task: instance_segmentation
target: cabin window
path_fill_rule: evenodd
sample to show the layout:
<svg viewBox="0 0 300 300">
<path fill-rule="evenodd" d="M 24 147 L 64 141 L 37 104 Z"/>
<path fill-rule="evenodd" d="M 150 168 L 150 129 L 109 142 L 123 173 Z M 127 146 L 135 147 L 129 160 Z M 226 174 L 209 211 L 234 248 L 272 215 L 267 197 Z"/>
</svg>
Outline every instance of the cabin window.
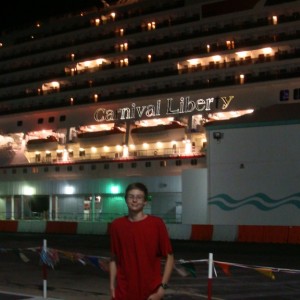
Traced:
<svg viewBox="0 0 300 300">
<path fill-rule="evenodd" d="M 300 88 L 296 88 L 298 89 L 294 89 L 294 97 L 293 95 L 294 99 L 295 100 L 299 100 L 300 98 Z"/>
<path fill-rule="evenodd" d="M 17 173 L 16 169 L 12 169 L 12 174 L 16 174 Z"/>
<path fill-rule="evenodd" d="M 80 149 L 79 152 L 79 156 L 81 157 L 85 156 L 85 150 L 84 149 Z"/>
<path fill-rule="evenodd" d="M 176 160 L 175 164 L 177 165 L 175 166 L 181 166 L 182 165 L 182 161 L 180 160 Z"/>
<path fill-rule="evenodd" d="M 55 169 L 56 172 L 59 172 L 60 171 L 60 167 L 58 166 L 56 166 Z"/>
<path fill-rule="evenodd" d="M 24 168 L 23 170 L 23 174 L 27 174 L 28 171 L 27 168 Z"/>
<path fill-rule="evenodd" d="M 160 166 L 162 167 L 166 167 L 167 166 L 167 162 L 164 160 L 162 161 L 160 161 Z"/>
<path fill-rule="evenodd" d="M 151 162 L 149 161 L 148 160 L 145 164 L 146 167 L 151 167 Z"/>
<path fill-rule="evenodd" d="M 66 121 L 66 117 L 67 116 L 64 115 L 60 116 L 60 120 L 59 118 L 60 122 L 62 122 Z"/>
<path fill-rule="evenodd" d="M 20 127 L 23 125 L 23 121 L 19 120 L 21 121 L 17 121 L 17 126 Z"/>
<path fill-rule="evenodd" d="M 40 153 L 36 153 L 35 156 L 35 162 L 40 162 L 41 160 L 41 154 Z"/>
<path fill-rule="evenodd" d="M 84 170 L 84 166 L 82 165 L 80 165 L 79 168 L 80 171 L 83 171 Z"/>
<path fill-rule="evenodd" d="M 72 166 L 68 166 L 67 169 L 67 171 L 71 172 L 73 170 Z"/>
<path fill-rule="evenodd" d="M 105 164 L 104 165 L 104 169 L 107 169 L 105 170 L 109 169 L 109 164 L 107 163 Z"/>
<path fill-rule="evenodd" d="M 137 164 L 138 163 L 135 162 L 131 163 L 131 167 L 134 168 L 138 167 L 137 166 Z"/>
<path fill-rule="evenodd" d="M 124 168 L 124 164 L 123 163 L 119 163 L 118 166 L 119 169 L 123 169 Z"/>
<path fill-rule="evenodd" d="M 280 93 L 280 101 L 288 101 L 289 99 L 289 90 L 281 90 Z"/>
<path fill-rule="evenodd" d="M 55 119 L 54 117 L 49 117 L 48 121 L 49 123 L 53 123 Z"/>
<path fill-rule="evenodd" d="M 61 150 L 57 150 L 57 160 L 60 161 L 62 160 L 63 156 L 63 152 Z"/>
<path fill-rule="evenodd" d="M 197 159 L 191 159 L 191 165 L 197 165 Z"/>
<path fill-rule="evenodd" d="M 91 166 L 91 170 L 96 170 L 96 165 L 92 164 Z"/>
<path fill-rule="evenodd" d="M 45 166 L 44 171 L 46 174 L 49 170 L 49 168 L 47 167 L 46 168 Z"/>
<path fill-rule="evenodd" d="M 50 151 L 46 151 L 46 156 L 45 154 L 46 162 L 51 162 L 51 152 Z"/>
<path fill-rule="evenodd" d="M 34 166 L 31 170 L 32 173 L 34 174 L 38 174 L 39 172 L 39 168 L 35 167 Z M 26 171 L 26 173 L 27 173 L 27 172 Z"/>
<path fill-rule="evenodd" d="M 44 119 L 43 118 L 39 118 L 38 120 L 38 124 L 42 124 L 44 121 Z"/>
</svg>

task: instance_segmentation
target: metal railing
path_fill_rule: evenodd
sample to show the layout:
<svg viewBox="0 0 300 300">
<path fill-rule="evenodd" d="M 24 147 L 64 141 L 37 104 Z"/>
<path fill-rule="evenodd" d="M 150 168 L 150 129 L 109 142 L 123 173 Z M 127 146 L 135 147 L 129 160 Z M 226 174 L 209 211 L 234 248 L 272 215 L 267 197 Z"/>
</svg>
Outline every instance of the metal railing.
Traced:
<svg viewBox="0 0 300 300">
<path fill-rule="evenodd" d="M 75 154 L 71 157 L 68 157 L 67 160 L 69 162 L 73 162 L 95 160 L 99 160 L 103 161 L 108 160 L 136 159 L 140 158 L 161 157 L 179 156 L 185 154 L 185 150 L 183 147 L 179 147 L 175 149 L 171 148 L 153 149 L 130 151 L 128 157 L 124 157 L 121 152 L 112 152 L 90 153 L 88 152 L 83 155 Z M 28 156 L 29 163 L 42 163 L 40 164 L 49 163 L 54 163 L 66 162 L 65 158 L 53 155 L 52 157 L 47 157 L 42 152 L 38 158 L 34 156 L 35 154 Z M 198 146 L 194 146 L 190 154 L 191 155 L 196 155 L 205 154 L 204 149 Z"/>
</svg>

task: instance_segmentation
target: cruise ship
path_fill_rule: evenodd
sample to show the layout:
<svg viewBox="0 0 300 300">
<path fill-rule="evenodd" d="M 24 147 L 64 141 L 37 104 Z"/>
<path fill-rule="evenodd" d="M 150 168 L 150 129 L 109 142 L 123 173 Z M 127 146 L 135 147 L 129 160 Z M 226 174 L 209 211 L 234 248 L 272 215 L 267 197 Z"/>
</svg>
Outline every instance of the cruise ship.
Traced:
<svg viewBox="0 0 300 300">
<path fill-rule="evenodd" d="M 40 20 L 30 26 L 3 32 L 0 41 L 0 231 L 94 234 L 106 234 L 110 223 L 116 217 L 126 214 L 124 191 L 128 183 L 135 181 L 145 182 L 151 194 L 146 208 L 147 212 L 160 216 L 165 220 L 172 238 L 208 240 L 239 240 L 243 229 L 243 239 L 247 241 L 259 226 L 282 226 L 299 225 L 271 221 L 266 224 L 252 214 L 245 223 L 238 213 L 227 218 L 212 211 L 213 193 L 222 182 L 212 180 L 215 163 L 232 148 L 230 144 L 213 162 L 215 142 L 222 141 L 224 132 L 218 126 L 234 120 L 241 120 L 276 104 L 283 108 L 300 101 L 300 1 L 274 0 L 178 0 L 154 2 L 150 0 L 119 0 L 112 4 L 102 1 L 102 6 Z M 247 239 L 244 226 L 250 226 Z M 226 184 L 234 186 L 234 182 L 225 179 Z M 234 148 L 243 151 L 243 147 L 236 144 Z"/>
</svg>

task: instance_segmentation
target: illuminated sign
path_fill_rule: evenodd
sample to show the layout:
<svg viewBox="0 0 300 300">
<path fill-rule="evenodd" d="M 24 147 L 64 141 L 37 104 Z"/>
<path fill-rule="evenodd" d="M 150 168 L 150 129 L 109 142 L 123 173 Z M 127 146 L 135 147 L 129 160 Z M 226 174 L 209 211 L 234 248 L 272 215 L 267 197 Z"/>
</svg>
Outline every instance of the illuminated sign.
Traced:
<svg viewBox="0 0 300 300">
<path fill-rule="evenodd" d="M 234 97 L 235 96 L 230 96 L 226 97 L 199 99 L 193 100 L 188 96 L 186 97 L 180 97 L 179 101 L 172 98 L 167 98 L 165 102 L 162 102 L 162 100 L 157 100 L 154 104 L 140 105 L 140 106 L 135 103 L 133 103 L 129 106 L 118 108 L 115 112 L 115 110 L 103 108 L 99 108 L 95 111 L 94 115 L 94 119 L 98 122 L 107 122 L 121 120 L 130 120 L 146 118 L 159 117 L 163 114 L 167 116 L 170 115 L 174 116 L 175 115 L 185 114 L 197 112 L 207 112 L 212 110 L 212 105 L 217 101 L 221 101 L 221 109 L 223 110 L 227 109 Z"/>
</svg>

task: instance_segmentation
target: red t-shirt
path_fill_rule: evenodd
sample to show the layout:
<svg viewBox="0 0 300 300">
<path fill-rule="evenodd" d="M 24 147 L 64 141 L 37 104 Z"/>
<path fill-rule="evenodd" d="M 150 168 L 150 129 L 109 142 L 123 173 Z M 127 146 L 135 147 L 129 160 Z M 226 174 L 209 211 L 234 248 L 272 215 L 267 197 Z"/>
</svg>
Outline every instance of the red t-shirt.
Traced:
<svg viewBox="0 0 300 300">
<path fill-rule="evenodd" d="M 161 258 L 173 253 L 171 244 L 165 224 L 162 219 L 154 216 L 148 215 L 145 219 L 136 222 L 132 222 L 126 217 L 119 218 L 113 221 L 110 227 L 111 247 L 111 254 L 116 257 L 117 271 L 117 276 L 116 280 L 117 284 L 115 292 L 115 300 L 145 300 L 155 291 L 161 283 L 162 277 L 162 269 Z"/>
</svg>

